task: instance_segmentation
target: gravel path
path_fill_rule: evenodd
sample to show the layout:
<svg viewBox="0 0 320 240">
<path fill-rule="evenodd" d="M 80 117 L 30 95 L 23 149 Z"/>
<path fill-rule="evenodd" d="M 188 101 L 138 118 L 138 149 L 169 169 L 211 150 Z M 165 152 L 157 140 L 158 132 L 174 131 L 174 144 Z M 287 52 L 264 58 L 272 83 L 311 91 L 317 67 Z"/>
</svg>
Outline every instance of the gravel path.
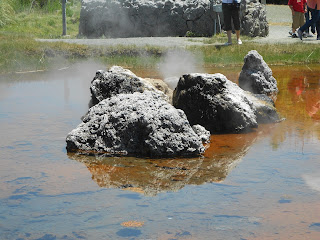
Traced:
<svg viewBox="0 0 320 240">
<path fill-rule="evenodd" d="M 182 46 L 199 45 L 203 45 L 203 38 L 199 38 L 175 37 L 141 37 L 139 38 L 123 38 L 101 39 L 36 39 L 39 41 L 54 42 L 61 41 L 69 43 L 83 44 L 85 45 L 108 46 L 113 46 L 122 45 L 129 46 L 127 45 L 146 46 L 148 45 L 152 46 L 169 47 Z"/>
<path fill-rule="evenodd" d="M 85 45 L 108 46 L 124 45 L 125 46 L 131 45 L 142 46 L 149 46 L 172 47 L 184 47 L 192 45 L 199 45 L 197 46 L 206 45 L 202 42 L 204 38 L 170 37 L 143 37 L 141 38 L 124 38 L 102 39 L 37 39 L 38 41 L 55 42 L 61 41 L 69 43 L 83 44 Z M 269 35 L 263 38 L 259 37 L 251 41 L 264 44 L 284 44 L 297 43 L 302 41 L 297 38 L 295 39 L 291 38 L 288 32 L 291 28 L 291 11 L 287 5 L 266 5 L 267 13 L 267 19 L 269 23 Z M 319 44 L 320 42 L 316 40 L 316 34 L 312 37 L 303 39 L 303 43 Z M 210 44 L 213 45 L 222 45 L 220 44 Z"/>
<path fill-rule="evenodd" d="M 287 5 L 266 5 L 267 13 L 267 20 L 269 24 L 269 35 L 264 38 L 257 38 L 252 41 L 267 44 L 287 44 L 301 42 L 301 40 L 297 38 L 293 38 L 288 34 L 291 29 L 292 18 L 291 15 L 291 11 Z M 319 44 L 320 42 L 319 40 L 316 40 L 316 35 L 313 35 L 313 37 L 303 39 L 303 43 Z"/>
</svg>

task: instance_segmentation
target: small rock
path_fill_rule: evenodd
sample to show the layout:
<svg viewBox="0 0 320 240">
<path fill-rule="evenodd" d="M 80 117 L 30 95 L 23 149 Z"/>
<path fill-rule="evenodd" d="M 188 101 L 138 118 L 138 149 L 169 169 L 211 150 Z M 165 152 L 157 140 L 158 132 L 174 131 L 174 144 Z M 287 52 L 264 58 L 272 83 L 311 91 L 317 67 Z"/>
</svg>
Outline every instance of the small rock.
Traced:
<svg viewBox="0 0 320 240">
<path fill-rule="evenodd" d="M 244 64 L 240 73 L 239 78 L 239 86 L 243 89 L 251 92 L 255 94 L 265 94 L 269 96 L 277 95 L 278 91 L 276 79 L 272 76 L 272 71 L 263 59 L 261 55 L 255 50 L 251 50 L 245 57 L 244 60 Z"/>
</svg>

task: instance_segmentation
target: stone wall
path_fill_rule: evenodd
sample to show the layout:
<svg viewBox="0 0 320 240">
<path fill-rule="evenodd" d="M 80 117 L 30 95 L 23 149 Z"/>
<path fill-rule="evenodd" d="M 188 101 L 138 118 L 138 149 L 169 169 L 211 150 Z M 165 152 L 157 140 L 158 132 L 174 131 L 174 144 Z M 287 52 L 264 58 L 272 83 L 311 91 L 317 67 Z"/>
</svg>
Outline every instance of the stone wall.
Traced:
<svg viewBox="0 0 320 240">
<path fill-rule="evenodd" d="M 169 36 L 184 36 L 188 35 L 197 36 L 211 36 L 216 32 L 220 32 L 219 20 L 223 26 L 223 18 L 222 13 L 218 14 L 213 11 L 215 5 L 221 3 L 221 0 L 82 0 L 82 7 L 80 16 L 79 35 L 90 38 L 105 37 L 109 38 L 126 37 L 146 37 Z M 268 27 L 265 10 L 258 0 L 242 0 L 241 20 L 242 26 L 242 33 L 251 36 L 266 36 L 268 33 Z"/>
<path fill-rule="evenodd" d="M 241 34 L 246 35 L 252 37 L 261 36 L 259 37 L 264 37 L 268 35 L 269 33 L 269 26 L 266 17 L 266 10 L 265 5 L 261 4 L 258 0 L 242 0 L 241 5 Z"/>
</svg>

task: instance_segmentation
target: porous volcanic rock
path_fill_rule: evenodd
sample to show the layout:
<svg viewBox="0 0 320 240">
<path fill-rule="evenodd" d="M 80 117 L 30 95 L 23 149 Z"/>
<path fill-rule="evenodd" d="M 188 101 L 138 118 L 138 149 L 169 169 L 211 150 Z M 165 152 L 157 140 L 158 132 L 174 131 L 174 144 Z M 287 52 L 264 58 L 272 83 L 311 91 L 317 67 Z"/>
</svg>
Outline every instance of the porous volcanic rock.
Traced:
<svg viewBox="0 0 320 240">
<path fill-rule="evenodd" d="M 278 93 L 277 82 L 273 76 L 272 71 L 265 61 L 264 61 L 262 56 L 255 50 L 250 50 L 244 59 L 244 64 L 240 73 L 239 78 L 239 86 L 243 89 L 251 92 L 255 94 L 265 94 L 269 96 L 276 95 Z"/>
<path fill-rule="evenodd" d="M 82 6 L 80 16 L 79 35 L 90 38 L 105 37 L 109 38 L 126 37 L 152 37 L 175 36 L 184 36 L 188 35 L 197 36 L 213 36 L 215 29 L 218 34 L 220 31 L 219 21 L 223 27 L 223 18 L 222 13 L 217 13 L 214 9 L 214 5 L 220 4 L 222 0 L 82 0 Z M 265 7 L 257 0 L 242 0 L 241 5 L 241 33 L 252 36 L 267 36 L 269 28 L 267 24 Z"/>
<path fill-rule="evenodd" d="M 92 175 L 92 179 L 99 187 L 108 188 L 119 188 L 143 194 L 149 196 L 155 196 L 162 192 L 177 191 L 189 185 L 201 185 L 210 182 L 219 182 L 224 181 L 227 176 L 239 163 L 258 139 L 263 138 L 271 132 L 273 127 L 269 125 L 250 134 L 230 135 L 223 134 L 214 136 L 205 153 L 205 158 L 201 157 L 193 158 L 186 158 L 148 159 L 150 158 L 136 160 L 135 158 L 119 158 L 114 157 L 102 158 L 98 156 L 90 156 L 73 153 L 68 153 L 68 157 L 73 160 L 79 161 L 85 165 Z"/>
<path fill-rule="evenodd" d="M 172 103 L 172 99 L 173 91 L 166 82 L 161 79 L 149 78 L 143 78 L 150 83 L 158 90 L 162 92 L 168 97 L 169 101 L 169 103 Z"/>
<path fill-rule="evenodd" d="M 157 0 L 153 1 L 149 0 L 83 0 L 80 16 L 79 34 L 89 37 L 117 37 L 172 36 L 185 36 L 188 30 L 198 34 L 205 35 L 213 33 L 213 21 L 214 13 L 210 9 L 211 4 L 209 0 L 199 0 L 201 1 L 189 0 L 184 1 L 182 0 Z"/>
<path fill-rule="evenodd" d="M 283 119 L 281 119 L 277 110 L 275 107 L 273 100 L 266 95 L 264 94 L 253 94 L 247 91 L 245 91 L 246 96 L 253 104 L 256 116 L 257 116 L 257 120 L 258 124 L 263 123 L 274 123 L 279 122 Z"/>
<path fill-rule="evenodd" d="M 193 124 L 192 128 L 194 131 L 200 138 L 204 143 L 208 143 L 210 139 L 210 131 L 207 130 L 202 126 L 198 124 L 194 125 Z"/>
<path fill-rule="evenodd" d="M 118 94 L 101 101 L 97 104 L 89 109 L 88 113 L 84 116 L 82 123 L 68 134 L 66 139 L 68 152 L 73 152 L 78 151 L 83 153 L 103 155 L 105 156 L 112 155 L 138 156 L 145 157 L 154 157 L 197 156 L 203 153 L 205 149 L 200 138 L 191 127 L 183 111 L 175 108 L 166 101 L 157 92 L 145 91 L 143 93 L 137 92 L 130 94 Z"/>
<path fill-rule="evenodd" d="M 259 37 L 264 37 L 268 36 L 269 32 L 269 26 L 267 21 L 266 12 L 266 7 L 257 0 L 242 0 L 241 3 L 241 15 L 240 13 L 241 19 L 240 18 L 241 24 L 241 33 L 242 35 L 246 35 L 252 37 L 261 36 Z"/>
<path fill-rule="evenodd" d="M 248 130 L 252 128 L 256 128 L 258 125 L 253 104 L 246 96 L 245 92 L 234 83 L 229 80 L 222 74 L 204 74 L 194 73 L 184 75 L 180 78 L 173 95 L 173 104 L 175 107 L 183 110 L 187 116 L 191 125 L 198 124 L 203 126 L 212 133 L 230 133 Z"/>
<path fill-rule="evenodd" d="M 152 86 L 151 80 L 148 80 L 138 77 L 132 72 L 119 66 L 113 66 L 107 71 L 101 70 L 97 71 L 95 76 L 91 82 L 90 90 L 91 92 L 91 98 L 92 106 L 103 100 L 109 98 L 118 94 L 132 93 L 137 92 L 142 92 L 146 90 L 151 91 L 155 91 L 165 99 L 169 101 L 169 97 L 162 92 L 157 89 L 153 84 Z M 163 82 L 161 86 L 162 87 L 158 86 L 159 89 L 167 90 L 169 88 L 164 86 L 167 85 Z M 156 84 L 160 86 L 160 83 Z"/>
</svg>

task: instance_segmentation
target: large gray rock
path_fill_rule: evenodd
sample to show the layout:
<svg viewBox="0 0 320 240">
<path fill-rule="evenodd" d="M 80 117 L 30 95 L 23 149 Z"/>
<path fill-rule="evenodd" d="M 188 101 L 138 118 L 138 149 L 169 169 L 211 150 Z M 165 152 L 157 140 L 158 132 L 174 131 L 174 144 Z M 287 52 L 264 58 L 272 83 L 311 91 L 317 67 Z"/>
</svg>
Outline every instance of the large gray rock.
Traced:
<svg viewBox="0 0 320 240">
<path fill-rule="evenodd" d="M 277 83 L 276 79 L 272 76 L 272 71 L 263 59 L 263 58 L 256 50 L 252 50 L 245 56 L 244 60 L 244 64 L 240 73 L 239 78 L 239 86 L 243 89 L 251 92 L 257 94 L 265 94 L 269 96 L 274 95 L 278 93 Z"/>
<path fill-rule="evenodd" d="M 259 123 L 272 123 L 279 122 L 280 118 L 272 100 L 264 94 L 255 94 L 242 90 L 238 85 L 228 80 L 223 74 L 195 74 L 184 74 L 180 79 L 177 87 L 174 91 L 173 100 L 173 105 L 177 108 L 183 109 L 187 116 L 190 124 L 199 124 L 212 133 L 230 133 L 250 130 L 257 127 Z"/>
<path fill-rule="evenodd" d="M 175 0 L 157 0 L 153 1 L 149 0 L 83 0 L 80 18 L 79 34 L 89 37 L 100 37 L 104 35 L 106 37 L 130 37 L 153 36 L 184 36 L 188 30 L 200 35 L 211 35 L 213 32 L 213 24 L 214 13 L 210 11 L 211 5 L 209 0 L 202 0 L 198 1 L 194 0 Z"/>
<path fill-rule="evenodd" d="M 201 155 L 205 149 L 200 138 L 191 127 L 183 111 L 177 109 L 164 100 L 162 96 L 155 92 L 145 91 L 143 93 L 137 92 L 130 94 L 119 94 L 101 101 L 90 109 L 79 126 L 68 134 L 66 139 L 68 152 L 78 151 L 86 154 L 111 155 L 123 155 L 147 157 L 164 157 L 185 156 L 187 157 Z"/>
<path fill-rule="evenodd" d="M 261 36 L 259 37 L 264 37 L 268 35 L 269 33 L 269 26 L 267 21 L 266 12 L 266 7 L 257 0 L 242 0 L 241 3 L 241 33 L 242 35 L 246 35 L 252 37 Z"/>
<path fill-rule="evenodd" d="M 245 92 L 234 83 L 230 81 L 222 74 L 199 74 L 196 73 L 183 75 L 180 79 L 173 95 L 173 105 L 177 108 L 182 109 L 186 114 L 191 124 L 199 124 L 203 126 L 212 133 L 220 133 L 237 132 L 249 130 L 258 126 L 253 103 L 246 97 Z"/>
<path fill-rule="evenodd" d="M 221 0 L 83 0 L 80 16 L 79 35 L 91 38 L 102 37 L 130 37 L 185 36 L 189 33 L 195 36 L 209 36 L 213 35 L 215 30 L 220 31 L 218 24 L 220 21 L 223 26 L 223 16 L 213 11 L 213 6 L 221 3 Z M 266 36 L 268 33 L 268 26 L 265 9 L 257 0 L 242 0 L 241 15 L 242 33 L 251 36 Z"/>
<path fill-rule="evenodd" d="M 163 96 L 163 98 L 169 101 L 169 97 L 162 92 L 157 89 L 151 82 L 145 79 L 138 77 L 132 72 L 119 66 L 113 66 L 107 71 L 101 70 L 97 71 L 95 76 L 91 82 L 90 88 L 92 105 L 94 105 L 103 100 L 109 98 L 118 94 L 131 93 L 138 92 L 142 92 L 146 90 L 150 91 L 154 91 Z M 158 88 L 164 91 L 168 89 L 164 87 L 165 83 L 162 83 L 161 87 L 158 86 Z"/>
</svg>

